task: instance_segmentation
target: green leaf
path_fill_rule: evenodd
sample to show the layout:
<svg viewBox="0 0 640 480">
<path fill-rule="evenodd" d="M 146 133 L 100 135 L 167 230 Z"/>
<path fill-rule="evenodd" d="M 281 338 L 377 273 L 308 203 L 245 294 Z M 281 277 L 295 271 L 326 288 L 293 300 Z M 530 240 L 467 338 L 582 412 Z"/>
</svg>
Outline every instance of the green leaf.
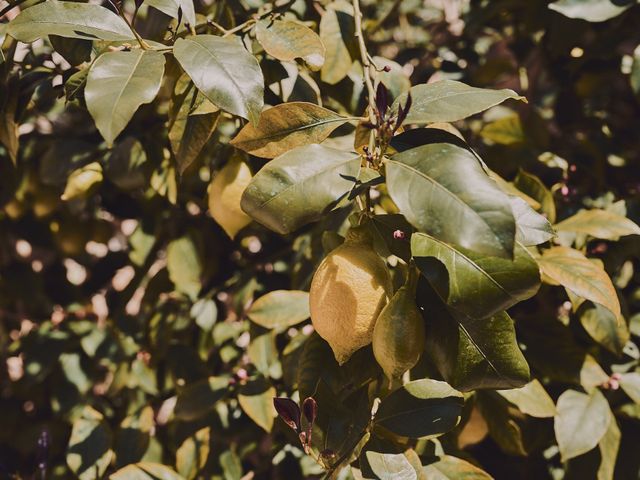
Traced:
<svg viewBox="0 0 640 480">
<path fill-rule="evenodd" d="M 353 63 L 349 48 L 347 44 L 354 36 L 355 33 L 353 16 L 343 11 L 332 8 L 327 8 L 322 16 L 319 27 L 319 34 L 322 42 L 326 48 L 325 57 L 325 61 L 321 73 L 321 78 L 323 82 L 333 85 L 345 78 L 349 72 Z"/>
<path fill-rule="evenodd" d="M 141 410 L 125 418 L 121 423 L 115 438 L 114 444 L 116 459 L 116 467 L 120 467 L 140 461 L 149 447 L 152 431 L 155 426 L 153 407 L 147 406 Z"/>
<path fill-rule="evenodd" d="M 208 299 L 201 299 L 194 303 L 190 311 L 190 315 L 194 318 L 197 325 L 204 331 L 209 331 L 213 328 L 218 316 L 218 309 L 214 300 Z"/>
<path fill-rule="evenodd" d="M 288 20 L 262 20 L 256 24 L 256 38 L 268 54 L 281 61 L 292 61 L 297 58 L 302 58 L 312 70 L 319 70 L 325 62 L 325 48 L 319 36 L 311 29 L 297 22 Z"/>
<path fill-rule="evenodd" d="M 527 451 L 524 444 L 523 433 L 521 427 L 512 414 L 509 402 L 499 395 L 492 392 L 478 392 L 476 395 L 477 406 L 482 416 L 486 421 L 490 436 L 497 443 L 501 450 L 509 455 L 516 456 L 527 456 Z"/>
<path fill-rule="evenodd" d="M 550 418 L 555 416 L 556 410 L 554 402 L 540 382 L 536 378 L 534 380 L 522 387 L 517 389 L 503 390 L 498 390 L 498 393 L 505 398 L 511 403 L 517 406 L 521 412 L 536 418 Z"/>
<path fill-rule="evenodd" d="M 415 438 L 443 434 L 455 427 L 459 421 L 464 401 L 462 394 L 444 382 L 428 379 L 423 379 L 407 383 L 387 396 L 381 403 L 375 417 L 375 424 L 383 427 L 395 434 Z"/>
<path fill-rule="evenodd" d="M 107 424 L 104 420 L 102 414 L 90 407 L 85 407 L 82 411 L 81 415 L 73 424 L 66 455 L 67 466 L 82 480 L 93 480 L 102 476 L 111 462 L 113 455 L 111 448 L 111 432 Z"/>
<path fill-rule="evenodd" d="M 493 480 L 491 476 L 483 470 L 464 460 L 450 455 L 443 455 L 435 462 L 424 466 L 423 471 L 429 480 Z"/>
<path fill-rule="evenodd" d="M 174 411 L 175 417 L 180 420 L 191 421 L 199 418 L 215 407 L 215 403 L 224 397 L 228 391 L 229 387 L 229 379 L 226 377 L 209 377 L 209 378 L 192 383 L 183 388 L 178 395 Z"/>
<path fill-rule="evenodd" d="M 428 233 L 443 241 L 456 244 L 465 248 L 490 255 L 511 258 L 514 250 L 515 222 L 509 199 L 486 174 L 475 156 L 468 150 L 451 144 L 435 143 L 415 148 L 396 154 L 386 164 L 387 187 L 391 197 L 410 223 L 420 231 Z"/>
<path fill-rule="evenodd" d="M 306 224 L 318 220 L 348 194 L 355 182 L 360 168 L 360 159 L 359 155 L 318 145 L 309 145 L 292 150 L 267 163 L 254 177 L 242 196 L 241 205 L 243 210 L 258 222 L 281 234 L 286 234 L 294 231 Z"/>
<path fill-rule="evenodd" d="M 586 306 L 580 309 L 579 314 L 580 321 L 585 329 L 593 339 L 613 353 L 617 355 L 621 355 L 626 344 L 630 337 L 630 333 L 626 321 L 619 321 L 610 310 L 596 303 L 592 305 Z"/>
<path fill-rule="evenodd" d="M 618 322 L 622 321 L 619 301 L 614 287 L 608 275 L 601 266 L 585 257 L 581 252 L 567 247 L 554 247 L 545 251 L 538 261 L 542 272 L 556 282 L 560 284 L 578 296 L 585 298 L 601 305 L 610 310 Z"/>
<path fill-rule="evenodd" d="M 95 121 L 98 129 L 109 146 L 126 126 L 140 105 L 150 103 L 156 96 L 160 88 L 164 71 L 165 56 L 158 52 L 140 49 L 136 50 L 104 53 L 94 62 L 88 74 L 84 95 L 88 109 Z"/>
<path fill-rule="evenodd" d="M 403 453 L 396 454 L 388 453 L 380 453 L 372 451 L 366 451 L 366 458 L 372 471 L 376 476 L 375 478 L 381 480 L 418 480 L 417 473 L 407 458 Z"/>
<path fill-rule="evenodd" d="M 479 132 L 484 139 L 496 144 L 505 145 L 523 144 L 527 139 L 522 127 L 519 115 L 511 115 L 488 124 Z"/>
<path fill-rule="evenodd" d="M 597 474 L 597 480 L 613 480 L 615 467 L 621 440 L 621 433 L 612 411 L 610 414 L 611 419 L 605 435 L 601 439 L 598 446 L 600 451 L 601 461 Z"/>
<path fill-rule="evenodd" d="M 48 35 L 58 35 L 63 37 L 94 40 L 99 39 L 113 41 L 120 41 L 131 40 L 135 38 L 125 21 L 113 12 L 103 7 L 93 4 L 70 2 L 47 1 L 26 9 L 10 22 L 7 33 L 17 40 L 27 43 Z"/>
<path fill-rule="evenodd" d="M 220 113 L 218 109 L 198 90 L 187 75 L 182 75 L 176 84 L 170 109 L 169 130 L 168 135 L 172 150 L 176 158 L 179 170 L 181 174 L 193 163 L 207 143 L 216 128 Z"/>
<path fill-rule="evenodd" d="M 159 10 L 172 18 L 178 18 L 178 10 L 181 9 L 182 13 L 182 22 L 190 24 L 191 27 L 195 27 L 197 22 L 193 0 L 146 0 L 145 3 Z"/>
<path fill-rule="evenodd" d="M 539 286 L 539 273 L 537 263 L 522 246 L 516 245 L 514 260 L 482 255 L 465 249 L 454 247 L 425 234 L 415 233 L 411 240 L 412 254 L 421 272 L 430 282 L 442 300 L 452 309 L 470 318 L 486 318 L 496 314 L 535 294 Z"/>
<path fill-rule="evenodd" d="M 640 373 L 636 372 L 622 374 L 619 382 L 622 389 L 635 403 L 640 404 Z"/>
<path fill-rule="evenodd" d="M 257 123 L 263 104 L 264 79 L 258 61 L 239 42 L 233 39 L 225 39 L 211 35 L 197 35 L 184 39 L 180 38 L 175 42 L 174 49 L 175 57 L 197 87 L 209 100 L 222 109 L 236 115 L 248 119 L 253 123 Z"/>
<path fill-rule="evenodd" d="M 577 19 L 582 19 L 591 22 L 600 22 L 608 20 L 619 15 L 632 6 L 634 2 L 629 2 L 625 5 L 620 5 L 620 2 L 614 2 L 610 0 L 559 0 L 548 5 L 550 9 L 558 12 L 567 17 Z"/>
<path fill-rule="evenodd" d="M 268 109 L 262 112 L 257 125 L 247 124 L 231 142 L 235 147 L 257 156 L 265 158 L 273 158 L 283 154 L 297 147 L 322 142 L 338 127 L 348 121 L 348 119 L 329 110 L 314 104 L 305 102 L 288 102 Z"/>
<path fill-rule="evenodd" d="M 83 40 L 72 38 L 67 38 L 55 35 L 49 35 L 49 40 L 53 48 L 68 62 L 72 65 L 76 66 L 91 60 L 93 42 L 89 40 Z"/>
<path fill-rule="evenodd" d="M 555 225 L 555 229 L 559 231 L 567 231 L 586 234 L 596 238 L 611 240 L 619 240 L 620 236 L 633 235 L 640 235 L 640 228 L 636 223 L 625 217 L 609 211 L 598 209 L 581 210 L 574 215 L 562 221 Z"/>
<path fill-rule="evenodd" d="M 524 199 L 511 195 L 510 199 L 513 212 L 516 222 L 516 240 L 526 246 L 538 245 L 547 242 L 555 236 L 554 230 L 549 221 L 543 216 L 537 213 Z"/>
<path fill-rule="evenodd" d="M 537 176 L 528 173 L 522 170 L 521 169 L 514 180 L 514 184 L 516 188 L 535 200 L 540 204 L 540 209 L 541 211 L 551 223 L 555 223 L 556 217 L 556 210 L 554 198 L 552 193 Z"/>
<path fill-rule="evenodd" d="M 411 87 L 411 81 L 399 63 L 379 56 L 374 56 L 373 59 L 378 68 L 383 69 L 388 66 L 389 72 L 382 71 L 377 73 L 377 79 L 385 85 L 389 91 L 393 100 L 402 94 L 409 91 Z"/>
<path fill-rule="evenodd" d="M 238 395 L 238 401 L 242 409 L 254 422 L 268 433 L 271 432 L 277 413 L 273 404 L 273 400 L 277 394 L 276 389 L 262 378 L 248 382 L 242 387 Z"/>
<path fill-rule="evenodd" d="M 253 337 L 249 346 L 246 352 L 251 362 L 262 375 L 266 377 L 279 378 L 282 376 L 282 367 L 278 355 L 278 351 L 275 340 L 276 332 L 272 331 L 267 331 L 269 332 Z"/>
<path fill-rule="evenodd" d="M 411 88 L 409 92 L 412 96 L 413 102 L 405 123 L 419 123 L 452 122 L 460 120 L 488 109 L 503 102 L 508 99 L 513 99 L 527 101 L 524 97 L 518 95 L 513 91 L 508 89 L 496 90 L 472 87 L 460 82 L 452 80 L 443 80 L 434 83 L 417 85 Z M 402 94 L 394 103 L 394 111 L 401 105 L 405 105 L 408 94 Z"/>
<path fill-rule="evenodd" d="M 200 278 L 203 269 L 201 263 L 199 252 L 192 238 L 187 235 L 170 242 L 167 248 L 167 267 L 169 272 L 170 280 L 174 283 L 176 290 L 189 296 L 192 300 L 196 299 L 201 288 L 201 282 Z"/>
<path fill-rule="evenodd" d="M 185 439 L 176 452 L 176 464 L 177 470 L 181 476 L 188 480 L 192 480 L 196 478 L 198 474 L 205 466 L 209 456 L 210 448 L 210 427 L 204 427 Z"/>
<path fill-rule="evenodd" d="M 147 462 L 141 462 L 124 467 L 111 475 L 110 474 L 109 480 L 184 480 L 184 478 L 176 472 L 165 466 L 160 464 Z"/>
<path fill-rule="evenodd" d="M 263 327 L 270 329 L 276 329 L 280 330 L 297 324 L 309 318 L 309 292 L 290 290 L 277 290 L 268 293 L 255 301 L 247 312 L 247 316 L 254 322 Z"/>
<path fill-rule="evenodd" d="M 594 389 L 589 395 L 573 390 L 568 390 L 561 394 L 557 402 L 557 413 L 555 417 L 554 426 L 556 437 L 563 462 L 583 454 L 596 447 L 607 431 L 613 418 L 607 401 L 599 389 Z"/>
</svg>

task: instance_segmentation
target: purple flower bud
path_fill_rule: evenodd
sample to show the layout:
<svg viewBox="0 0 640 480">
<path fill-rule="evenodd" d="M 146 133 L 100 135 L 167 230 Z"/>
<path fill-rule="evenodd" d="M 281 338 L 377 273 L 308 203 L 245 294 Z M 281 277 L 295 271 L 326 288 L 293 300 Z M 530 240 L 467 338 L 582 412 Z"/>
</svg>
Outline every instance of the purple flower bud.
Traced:
<svg viewBox="0 0 640 480">
<path fill-rule="evenodd" d="M 277 397 L 273 399 L 274 406 L 278 414 L 286 424 L 296 432 L 301 429 L 300 422 L 301 414 L 300 409 L 297 403 L 290 399 L 282 397 Z"/>
</svg>

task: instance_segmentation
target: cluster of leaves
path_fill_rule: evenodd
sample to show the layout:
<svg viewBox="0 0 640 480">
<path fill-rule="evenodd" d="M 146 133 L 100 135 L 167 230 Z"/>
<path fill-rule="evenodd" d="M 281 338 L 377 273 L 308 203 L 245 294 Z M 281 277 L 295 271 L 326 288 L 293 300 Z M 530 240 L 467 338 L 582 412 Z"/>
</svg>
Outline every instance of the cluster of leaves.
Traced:
<svg viewBox="0 0 640 480">
<path fill-rule="evenodd" d="M 571 0 L 425 1 L 369 1 L 153 0 L 99 4 L 48 0 L 29 6 L 18 0 L 1 9 L 12 20 L 0 24 L 0 360 L 0 473 L 16 478 L 147 479 L 320 478 L 636 478 L 640 467 L 635 448 L 640 438 L 640 302 L 638 206 L 640 147 L 635 125 L 640 115 L 640 10 L 635 1 Z M 316 265 L 342 241 L 347 227 L 362 216 L 399 286 L 404 265 L 413 260 L 422 274 L 416 299 L 424 318 L 428 339 L 424 354 L 399 387 L 391 392 L 369 346 L 360 350 L 342 367 L 310 325 L 307 290 Z"/>
</svg>

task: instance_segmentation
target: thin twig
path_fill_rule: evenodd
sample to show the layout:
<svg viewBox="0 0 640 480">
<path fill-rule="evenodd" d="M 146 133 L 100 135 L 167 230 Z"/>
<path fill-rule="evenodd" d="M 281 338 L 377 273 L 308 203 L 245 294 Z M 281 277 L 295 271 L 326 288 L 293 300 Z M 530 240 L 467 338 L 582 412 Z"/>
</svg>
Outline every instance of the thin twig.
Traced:
<svg viewBox="0 0 640 480">
<path fill-rule="evenodd" d="M 375 123 L 375 92 L 371 75 L 371 64 L 369 60 L 369 54 L 364 39 L 362 27 L 362 13 L 361 13 L 359 0 L 353 0 L 353 4 L 355 21 L 355 35 L 358 40 L 359 47 L 363 69 L 364 79 L 368 94 L 369 112 L 369 119 L 371 123 Z"/>
</svg>

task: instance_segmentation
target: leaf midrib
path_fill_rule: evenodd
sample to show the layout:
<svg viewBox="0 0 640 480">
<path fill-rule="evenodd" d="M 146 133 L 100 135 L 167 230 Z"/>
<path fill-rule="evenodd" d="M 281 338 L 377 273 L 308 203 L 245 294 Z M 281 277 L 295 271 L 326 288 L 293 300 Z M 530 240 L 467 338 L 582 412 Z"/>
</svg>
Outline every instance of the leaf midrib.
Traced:
<svg viewBox="0 0 640 480">
<path fill-rule="evenodd" d="M 334 117 L 334 118 L 318 121 L 314 123 L 308 124 L 279 131 L 275 133 L 254 138 L 231 143 L 237 146 L 265 140 L 269 140 L 280 137 L 286 136 L 292 133 L 300 132 L 327 124 L 337 122 L 347 122 L 349 119 L 345 117 Z M 261 149 L 266 147 L 257 147 Z M 257 149 L 251 149 L 256 151 Z"/>
</svg>

